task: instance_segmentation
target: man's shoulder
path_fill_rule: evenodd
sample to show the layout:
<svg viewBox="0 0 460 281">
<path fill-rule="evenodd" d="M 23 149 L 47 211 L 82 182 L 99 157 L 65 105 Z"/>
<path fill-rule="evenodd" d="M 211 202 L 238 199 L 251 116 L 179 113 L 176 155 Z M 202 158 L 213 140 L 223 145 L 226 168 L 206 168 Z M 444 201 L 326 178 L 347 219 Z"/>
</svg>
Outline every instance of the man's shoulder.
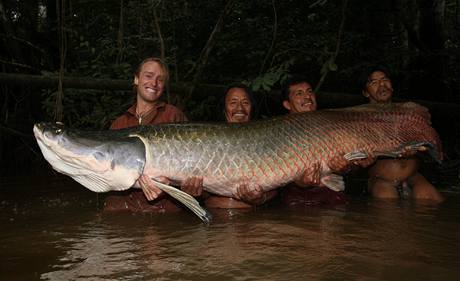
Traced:
<svg viewBox="0 0 460 281">
<path fill-rule="evenodd" d="M 187 119 L 183 111 L 177 107 L 173 105 L 166 103 L 165 102 L 164 109 L 164 114 L 171 118 L 170 122 L 180 122 L 187 121 Z"/>
<path fill-rule="evenodd" d="M 165 110 L 169 111 L 180 112 L 182 113 L 182 110 L 181 110 L 177 107 L 174 105 L 168 103 L 164 103 L 164 106 Z"/>
</svg>

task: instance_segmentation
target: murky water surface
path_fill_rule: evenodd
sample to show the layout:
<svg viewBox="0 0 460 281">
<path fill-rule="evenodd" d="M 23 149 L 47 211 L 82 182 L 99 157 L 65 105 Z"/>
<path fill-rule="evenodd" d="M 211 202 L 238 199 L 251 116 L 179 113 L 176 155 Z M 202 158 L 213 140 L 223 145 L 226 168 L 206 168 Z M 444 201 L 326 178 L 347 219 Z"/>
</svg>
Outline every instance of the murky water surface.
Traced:
<svg viewBox="0 0 460 281">
<path fill-rule="evenodd" d="M 215 220 L 208 226 L 203 225 L 195 216 L 188 212 L 155 215 L 143 214 L 101 214 L 100 209 L 102 198 L 71 181 L 59 178 L 26 184 L 3 183 L 0 195 L 0 280 L 254 280 L 456 280 L 460 274 L 460 189 L 453 187 L 443 193 L 447 200 L 439 207 L 419 205 L 406 201 L 388 203 L 374 201 L 365 197 L 353 198 L 347 205 L 330 208 L 316 207 L 289 209 L 276 204 L 253 211 L 212 211 Z"/>
</svg>

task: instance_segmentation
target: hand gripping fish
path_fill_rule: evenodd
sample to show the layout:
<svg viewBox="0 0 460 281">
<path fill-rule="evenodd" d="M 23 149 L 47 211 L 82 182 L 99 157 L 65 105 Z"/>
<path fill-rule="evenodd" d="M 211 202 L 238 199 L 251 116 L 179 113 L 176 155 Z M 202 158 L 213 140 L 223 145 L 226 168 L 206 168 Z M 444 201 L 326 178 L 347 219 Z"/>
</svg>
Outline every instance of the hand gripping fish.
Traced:
<svg viewBox="0 0 460 281">
<path fill-rule="evenodd" d="M 39 123 L 34 126 L 34 134 L 44 156 L 54 169 L 71 177 L 92 191 L 101 192 L 125 190 L 133 186 L 142 173 L 154 179 L 163 175 L 178 184 L 190 176 L 202 176 L 205 191 L 224 196 L 235 197 L 238 185 L 245 183 L 254 188 L 259 185 L 266 191 L 282 186 L 300 177 L 305 170 L 316 165 L 321 166 L 321 183 L 337 192 L 344 189 L 343 178 L 330 169 L 331 160 L 335 157 L 344 157 L 348 161 L 378 156 L 397 157 L 409 147 L 415 151 L 422 146 L 427 147 L 436 160 L 442 160 L 441 143 L 437 133 L 430 125 L 430 117 L 426 108 L 414 103 L 383 105 L 368 105 L 287 115 L 243 124 L 214 124 L 190 123 L 141 126 L 118 130 L 90 131 L 67 128 L 59 123 Z M 157 186 L 186 205 L 204 221 L 210 221 L 210 216 L 193 197 L 173 187 L 157 182 Z"/>
</svg>

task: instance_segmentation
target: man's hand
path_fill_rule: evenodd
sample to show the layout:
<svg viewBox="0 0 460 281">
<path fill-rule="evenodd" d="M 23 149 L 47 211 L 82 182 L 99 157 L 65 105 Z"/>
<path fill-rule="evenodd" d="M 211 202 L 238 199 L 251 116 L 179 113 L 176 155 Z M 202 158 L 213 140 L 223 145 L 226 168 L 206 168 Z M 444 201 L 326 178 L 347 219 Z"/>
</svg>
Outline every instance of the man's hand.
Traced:
<svg viewBox="0 0 460 281">
<path fill-rule="evenodd" d="M 194 197 L 201 196 L 203 191 L 203 177 L 190 177 L 183 181 L 181 185 L 181 190 L 189 194 Z"/>
<path fill-rule="evenodd" d="M 159 197 L 163 192 L 163 191 L 158 188 L 150 177 L 146 175 L 141 175 L 139 179 L 138 178 L 138 183 L 142 190 L 146 198 L 150 201 L 155 199 Z M 165 177 L 157 177 L 156 180 L 165 184 L 170 184 L 170 180 Z"/>
<path fill-rule="evenodd" d="M 237 192 L 236 197 L 237 195 L 238 199 L 253 205 L 261 204 L 265 202 L 260 202 L 263 197 L 264 193 L 264 192 L 261 186 L 258 185 L 254 187 L 256 188 L 251 189 L 247 183 L 243 183 L 237 187 Z"/>
<path fill-rule="evenodd" d="M 424 146 L 421 146 L 416 149 L 414 149 L 410 146 L 407 146 L 403 148 L 401 153 L 399 155 L 400 158 L 410 158 L 416 155 L 418 151 L 419 152 L 423 152 L 428 150 L 428 148 Z"/>
<path fill-rule="evenodd" d="M 316 163 L 312 166 L 307 168 L 299 179 L 295 180 L 295 183 L 301 187 L 318 186 L 320 185 L 321 173 L 321 168 L 320 163 Z"/>
</svg>

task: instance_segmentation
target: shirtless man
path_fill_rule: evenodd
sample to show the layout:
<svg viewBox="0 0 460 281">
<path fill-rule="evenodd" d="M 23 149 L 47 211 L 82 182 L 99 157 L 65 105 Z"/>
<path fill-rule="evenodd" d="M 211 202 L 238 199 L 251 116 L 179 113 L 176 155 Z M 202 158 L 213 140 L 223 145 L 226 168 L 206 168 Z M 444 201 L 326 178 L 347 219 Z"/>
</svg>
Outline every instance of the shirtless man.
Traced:
<svg viewBox="0 0 460 281">
<path fill-rule="evenodd" d="M 368 190 L 373 197 L 385 199 L 392 199 L 399 198 L 402 194 L 404 189 L 410 188 L 411 197 L 417 200 L 431 201 L 437 203 L 442 202 L 443 198 L 433 185 L 427 181 L 425 177 L 418 172 L 418 159 L 413 155 L 408 157 L 400 159 L 379 159 L 369 170 Z M 388 71 L 383 67 L 375 66 L 370 68 L 366 71 L 361 79 L 362 94 L 369 99 L 369 103 L 391 103 L 393 92 L 393 88 Z"/>
</svg>

